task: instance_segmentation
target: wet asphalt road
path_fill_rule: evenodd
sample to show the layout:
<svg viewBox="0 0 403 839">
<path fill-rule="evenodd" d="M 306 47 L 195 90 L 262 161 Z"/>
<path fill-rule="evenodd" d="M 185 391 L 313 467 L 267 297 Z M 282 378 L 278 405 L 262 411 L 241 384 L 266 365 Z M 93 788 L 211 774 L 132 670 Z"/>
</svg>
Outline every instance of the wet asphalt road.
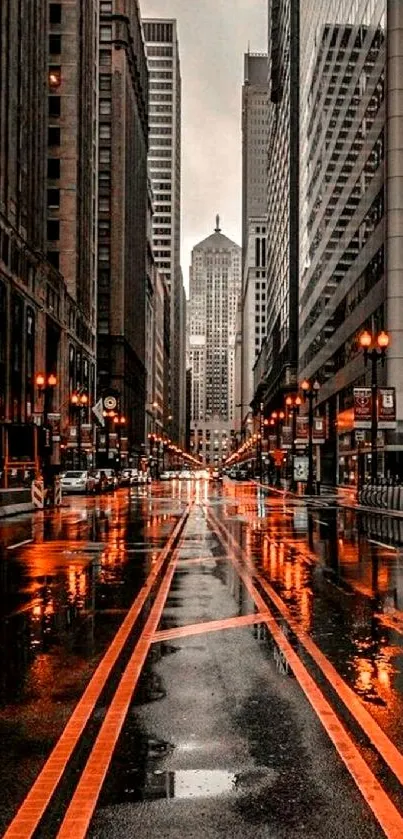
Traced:
<svg viewBox="0 0 403 839">
<path fill-rule="evenodd" d="M 284 504 L 281 498 L 268 499 L 251 484 L 226 483 L 219 489 L 177 481 L 95 499 L 70 498 L 62 511 L 12 519 L 0 525 L 1 579 L 0 783 L 4 794 L 0 803 L 0 831 L 7 825 L 54 744 L 100 658 L 118 628 L 153 562 L 194 489 L 196 502 L 185 530 L 177 569 L 161 621 L 160 629 L 250 614 L 254 607 L 218 539 L 207 525 L 205 511 L 210 506 L 240 544 L 246 560 L 261 571 L 388 735 L 402 750 L 402 575 L 400 549 L 368 540 L 361 532 L 353 512 L 318 506 L 310 517 L 303 503 Z M 89 834 L 94 837 L 132 836 L 153 837 L 373 837 L 384 836 L 293 676 L 285 669 L 267 632 L 255 627 L 240 627 L 157 643 L 151 650 L 102 791 Z"/>
</svg>

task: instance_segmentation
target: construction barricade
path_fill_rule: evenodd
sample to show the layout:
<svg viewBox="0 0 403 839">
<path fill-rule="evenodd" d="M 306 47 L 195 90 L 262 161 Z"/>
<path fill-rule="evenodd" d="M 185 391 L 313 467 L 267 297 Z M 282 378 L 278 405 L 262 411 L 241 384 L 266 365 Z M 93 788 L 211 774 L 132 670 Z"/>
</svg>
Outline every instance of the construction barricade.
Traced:
<svg viewBox="0 0 403 839">
<path fill-rule="evenodd" d="M 44 509 L 44 486 L 43 479 L 39 478 L 32 481 L 31 488 L 31 498 L 35 509 Z"/>
</svg>

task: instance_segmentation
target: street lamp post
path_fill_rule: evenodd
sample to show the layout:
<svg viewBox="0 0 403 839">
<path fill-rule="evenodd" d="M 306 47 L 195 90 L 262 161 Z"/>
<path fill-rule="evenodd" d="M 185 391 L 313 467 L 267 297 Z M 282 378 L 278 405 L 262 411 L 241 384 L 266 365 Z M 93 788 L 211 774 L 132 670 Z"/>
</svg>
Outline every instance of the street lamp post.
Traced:
<svg viewBox="0 0 403 839">
<path fill-rule="evenodd" d="M 118 461 L 119 471 L 121 470 L 122 458 L 121 450 L 122 436 L 122 429 L 126 424 L 126 417 L 121 414 L 116 414 L 113 419 L 114 425 L 117 430 L 118 440 L 118 449 L 119 447 L 118 456 Z"/>
<path fill-rule="evenodd" d="M 312 383 L 305 379 L 300 386 L 309 404 L 308 423 L 309 436 L 308 437 L 308 478 L 306 488 L 306 495 L 314 495 L 313 453 L 313 403 L 317 398 L 320 385 L 318 381 L 316 380 Z"/>
<path fill-rule="evenodd" d="M 387 348 L 389 344 L 389 335 L 383 330 L 376 335 L 372 335 L 367 329 L 360 336 L 360 345 L 364 352 L 364 362 L 366 366 L 371 361 L 371 394 L 372 398 L 371 411 L 371 480 L 374 484 L 377 479 L 378 469 L 377 442 L 378 424 L 377 401 L 378 390 L 377 377 L 377 364 L 379 360 L 384 367 Z"/>
<path fill-rule="evenodd" d="M 50 461 L 52 441 L 51 442 L 50 430 L 47 426 L 48 420 L 48 414 L 51 407 L 51 402 L 53 391 L 57 384 L 57 378 L 54 373 L 46 374 L 38 373 L 35 380 L 38 392 L 43 399 L 42 411 L 43 447 L 43 454 L 42 469 L 45 488 L 50 483 Z"/>
<path fill-rule="evenodd" d="M 291 456 L 291 464 L 290 487 L 291 491 L 295 489 L 294 474 L 295 443 L 297 432 L 296 425 L 297 427 L 297 417 L 302 400 L 299 395 L 293 396 L 288 396 L 286 399 L 286 407 L 288 414 L 291 414 L 292 424 Z"/>
<path fill-rule="evenodd" d="M 72 393 L 71 400 L 72 408 L 76 410 L 77 414 L 77 447 L 78 469 L 81 469 L 82 463 L 82 411 L 88 406 L 88 395 L 82 392 Z"/>
<path fill-rule="evenodd" d="M 282 411 L 273 411 L 271 415 L 271 425 L 275 426 L 276 432 L 276 455 L 277 459 L 280 455 L 277 453 L 281 451 L 281 427 L 285 417 L 285 413 Z M 276 460 L 275 470 L 276 468 L 276 474 L 275 487 L 281 487 L 281 464 L 280 466 Z"/>
</svg>

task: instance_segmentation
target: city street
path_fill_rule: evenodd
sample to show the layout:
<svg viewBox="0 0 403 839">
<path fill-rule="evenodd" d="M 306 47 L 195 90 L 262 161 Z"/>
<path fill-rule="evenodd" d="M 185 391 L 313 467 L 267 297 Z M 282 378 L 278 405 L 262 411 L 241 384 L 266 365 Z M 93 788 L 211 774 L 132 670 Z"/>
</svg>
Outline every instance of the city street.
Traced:
<svg viewBox="0 0 403 839">
<path fill-rule="evenodd" d="M 403 576 L 399 546 L 363 535 L 355 513 L 318 499 L 310 509 L 302 502 L 271 495 L 249 483 L 174 480 L 96 497 L 66 497 L 62 509 L 5 520 L 0 527 L 2 566 L 0 757 L 1 829 L 5 836 L 116 837 L 138 834 L 144 837 L 374 837 L 403 835 L 403 735 L 400 723 L 403 711 Z"/>
</svg>

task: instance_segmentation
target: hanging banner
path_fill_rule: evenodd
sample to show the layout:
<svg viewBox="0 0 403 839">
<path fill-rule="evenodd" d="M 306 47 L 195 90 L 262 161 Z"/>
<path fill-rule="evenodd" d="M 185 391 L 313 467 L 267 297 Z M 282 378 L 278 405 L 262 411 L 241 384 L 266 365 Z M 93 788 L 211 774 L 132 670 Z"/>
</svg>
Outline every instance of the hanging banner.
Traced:
<svg viewBox="0 0 403 839">
<path fill-rule="evenodd" d="M 93 441 L 92 424 L 82 424 L 81 429 L 81 445 L 83 449 L 92 449 Z"/>
<path fill-rule="evenodd" d="M 282 429 L 282 450 L 292 450 L 293 435 L 292 430 L 292 426 L 284 425 Z"/>
<path fill-rule="evenodd" d="M 315 416 L 313 419 L 312 438 L 315 445 L 321 444 L 325 444 L 326 434 L 326 430 L 325 417 Z"/>
<path fill-rule="evenodd" d="M 378 390 L 378 429 L 396 429 L 396 395 L 394 387 L 380 387 Z"/>
<path fill-rule="evenodd" d="M 308 416 L 296 417 L 296 438 L 295 442 L 297 446 L 303 446 L 307 445 L 309 438 L 309 421 Z"/>
<path fill-rule="evenodd" d="M 70 425 L 68 426 L 67 435 L 67 447 L 70 448 L 76 448 L 77 444 L 77 426 L 75 425 Z"/>
<path fill-rule="evenodd" d="M 370 387 L 363 387 L 359 388 L 354 388 L 354 428 L 369 429 L 371 428 L 372 409 L 372 393 Z"/>
<path fill-rule="evenodd" d="M 52 442 L 60 442 L 60 427 L 61 413 L 47 413 L 47 423 L 50 428 L 51 432 Z"/>
</svg>

